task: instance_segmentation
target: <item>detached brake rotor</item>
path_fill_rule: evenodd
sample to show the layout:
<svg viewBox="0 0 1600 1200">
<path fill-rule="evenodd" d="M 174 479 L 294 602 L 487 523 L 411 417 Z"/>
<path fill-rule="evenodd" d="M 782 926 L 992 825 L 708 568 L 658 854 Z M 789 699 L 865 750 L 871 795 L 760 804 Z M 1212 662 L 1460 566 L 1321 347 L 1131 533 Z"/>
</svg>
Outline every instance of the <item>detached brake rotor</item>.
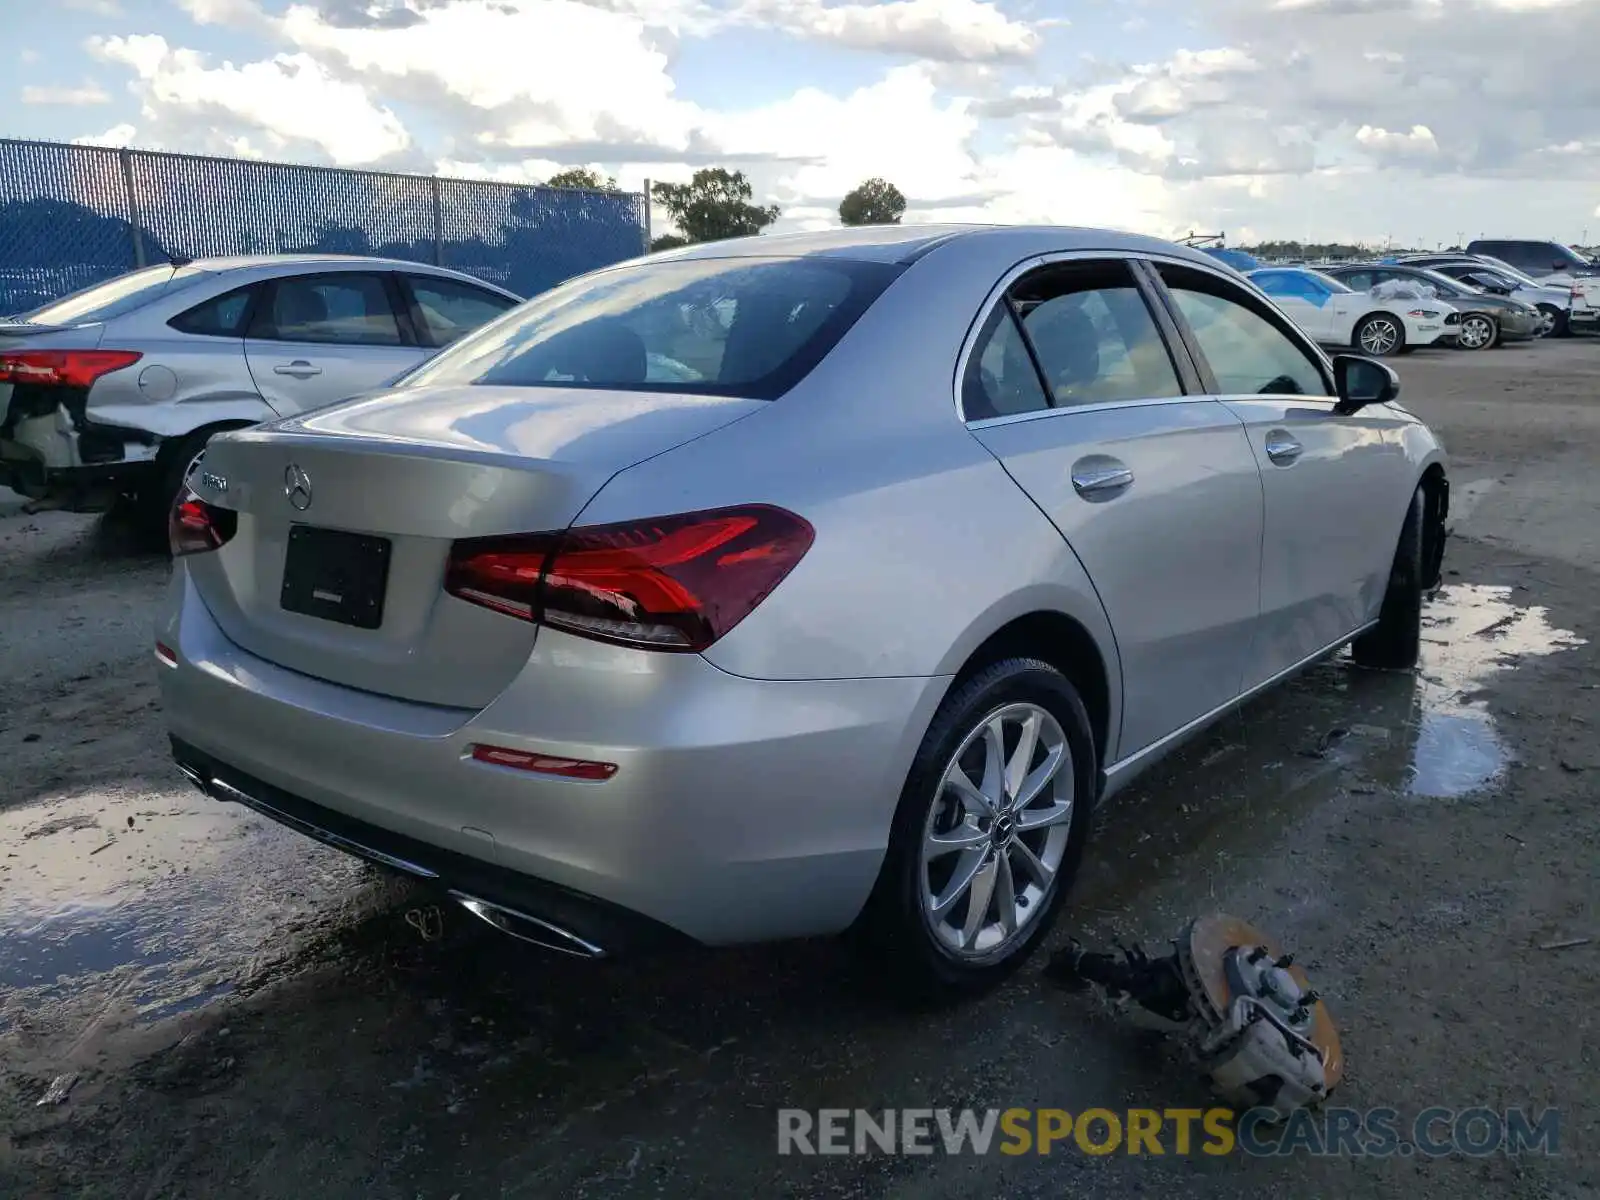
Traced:
<svg viewBox="0 0 1600 1200">
<path fill-rule="evenodd" d="M 1061 984 L 1098 987 L 1122 1008 L 1135 1003 L 1170 1033 L 1184 1037 L 1203 1074 L 1219 1096 L 1237 1109 L 1268 1108 L 1285 1120 L 1293 1110 L 1319 1105 L 1341 1082 L 1344 1064 L 1339 1036 L 1328 1010 L 1304 972 L 1270 935 L 1235 917 L 1217 914 L 1192 920 L 1165 957 L 1149 958 L 1138 947 L 1091 953 L 1074 942 L 1053 956 L 1046 973 Z"/>
</svg>

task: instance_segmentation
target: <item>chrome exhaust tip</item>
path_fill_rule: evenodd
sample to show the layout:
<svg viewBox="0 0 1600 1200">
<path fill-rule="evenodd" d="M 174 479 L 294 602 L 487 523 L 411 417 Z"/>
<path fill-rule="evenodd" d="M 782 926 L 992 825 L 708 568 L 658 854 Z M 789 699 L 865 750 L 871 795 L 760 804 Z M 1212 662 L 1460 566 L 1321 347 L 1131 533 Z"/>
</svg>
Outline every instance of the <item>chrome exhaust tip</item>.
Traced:
<svg viewBox="0 0 1600 1200">
<path fill-rule="evenodd" d="M 179 761 L 176 765 L 181 774 L 200 791 L 208 796 L 212 795 L 210 781 L 196 769 Z"/>
<path fill-rule="evenodd" d="M 605 957 L 606 950 L 550 922 L 462 892 L 451 890 L 449 894 L 462 908 L 507 936 L 555 952 L 588 959 Z"/>
</svg>

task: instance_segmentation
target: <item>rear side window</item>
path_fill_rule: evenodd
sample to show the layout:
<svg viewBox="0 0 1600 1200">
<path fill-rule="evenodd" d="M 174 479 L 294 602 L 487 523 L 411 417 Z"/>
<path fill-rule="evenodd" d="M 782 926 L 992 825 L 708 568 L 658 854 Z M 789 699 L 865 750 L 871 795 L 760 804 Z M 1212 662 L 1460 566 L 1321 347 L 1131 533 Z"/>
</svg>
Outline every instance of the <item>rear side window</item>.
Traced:
<svg viewBox="0 0 1600 1200">
<path fill-rule="evenodd" d="M 256 289 L 251 287 L 237 289 L 199 304 L 172 318 L 167 324 L 178 331 L 195 335 L 229 337 L 242 337 L 251 299 Z"/>
<path fill-rule="evenodd" d="M 990 316 L 968 361 L 962 384 L 962 412 L 968 422 L 1042 409 L 1174 397 L 1184 394 L 1172 358 L 1126 261 L 1071 263 L 1044 268 L 1019 279 Z"/>
<path fill-rule="evenodd" d="M 260 306 L 250 332 L 251 338 L 306 343 L 391 346 L 403 344 L 400 331 L 384 280 L 377 275 L 348 273 L 288 276 L 273 283 L 266 304 Z"/>
<path fill-rule="evenodd" d="M 102 322 L 132 311 L 174 292 L 193 286 L 203 280 L 206 273 L 191 265 L 177 268 L 164 264 L 131 272 L 70 294 L 24 315 L 26 320 L 40 324 L 61 324 Z"/>
<path fill-rule="evenodd" d="M 571 281 L 525 304 L 516 318 L 479 331 L 449 347 L 404 380 L 406 386 L 469 384 L 578 388 L 616 388 L 774 399 L 801 381 L 901 271 L 899 265 L 820 258 L 728 258 L 644 263 L 598 272 Z"/>
<path fill-rule="evenodd" d="M 1337 278 L 1347 286 L 1357 291 L 1368 291 L 1377 283 L 1376 273 L 1369 271 L 1350 271 L 1338 273 Z"/>
<path fill-rule="evenodd" d="M 421 331 L 427 344 L 442 347 L 450 344 L 513 307 L 517 302 L 495 293 L 442 277 L 407 275 L 407 279 L 421 320 Z"/>
<path fill-rule="evenodd" d="M 1319 363 L 1306 348 L 1253 303 L 1247 294 L 1206 273 L 1164 264 L 1158 270 L 1207 361 L 1222 395 L 1288 394 L 1323 397 L 1332 395 L 1331 381 L 1326 378 Z"/>
</svg>

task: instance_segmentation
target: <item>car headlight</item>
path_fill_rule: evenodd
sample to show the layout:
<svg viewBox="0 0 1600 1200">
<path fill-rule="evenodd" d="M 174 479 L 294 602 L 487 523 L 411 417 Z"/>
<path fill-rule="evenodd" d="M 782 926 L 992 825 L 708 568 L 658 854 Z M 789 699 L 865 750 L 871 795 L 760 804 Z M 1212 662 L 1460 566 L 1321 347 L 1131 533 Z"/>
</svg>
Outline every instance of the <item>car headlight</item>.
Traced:
<svg viewBox="0 0 1600 1200">
<path fill-rule="evenodd" d="M 1436 310 L 1418 309 L 1409 311 L 1408 315 L 1414 318 L 1433 319 L 1439 317 L 1440 313 Z"/>
</svg>

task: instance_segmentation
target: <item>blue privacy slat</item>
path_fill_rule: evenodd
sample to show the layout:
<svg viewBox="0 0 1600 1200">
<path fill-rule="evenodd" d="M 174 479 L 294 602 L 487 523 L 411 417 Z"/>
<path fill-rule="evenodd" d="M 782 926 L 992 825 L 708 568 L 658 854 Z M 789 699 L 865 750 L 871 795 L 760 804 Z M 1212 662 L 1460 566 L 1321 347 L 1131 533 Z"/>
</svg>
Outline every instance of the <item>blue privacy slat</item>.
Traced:
<svg viewBox="0 0 1600 1200">
<path fill-rule="evenodd" d="M 374 255 L 451 266 L 527 296 L 574 275 L 643 253 L 644 197 L 637 193 L 581 191 L 0 139 L 0 315 L 25 312 L 61 295 L 131 270 L 141 249 L 146 263 L 160 263 L 170 254 L 187 258 L 298 252 Z"/>
</svg>

